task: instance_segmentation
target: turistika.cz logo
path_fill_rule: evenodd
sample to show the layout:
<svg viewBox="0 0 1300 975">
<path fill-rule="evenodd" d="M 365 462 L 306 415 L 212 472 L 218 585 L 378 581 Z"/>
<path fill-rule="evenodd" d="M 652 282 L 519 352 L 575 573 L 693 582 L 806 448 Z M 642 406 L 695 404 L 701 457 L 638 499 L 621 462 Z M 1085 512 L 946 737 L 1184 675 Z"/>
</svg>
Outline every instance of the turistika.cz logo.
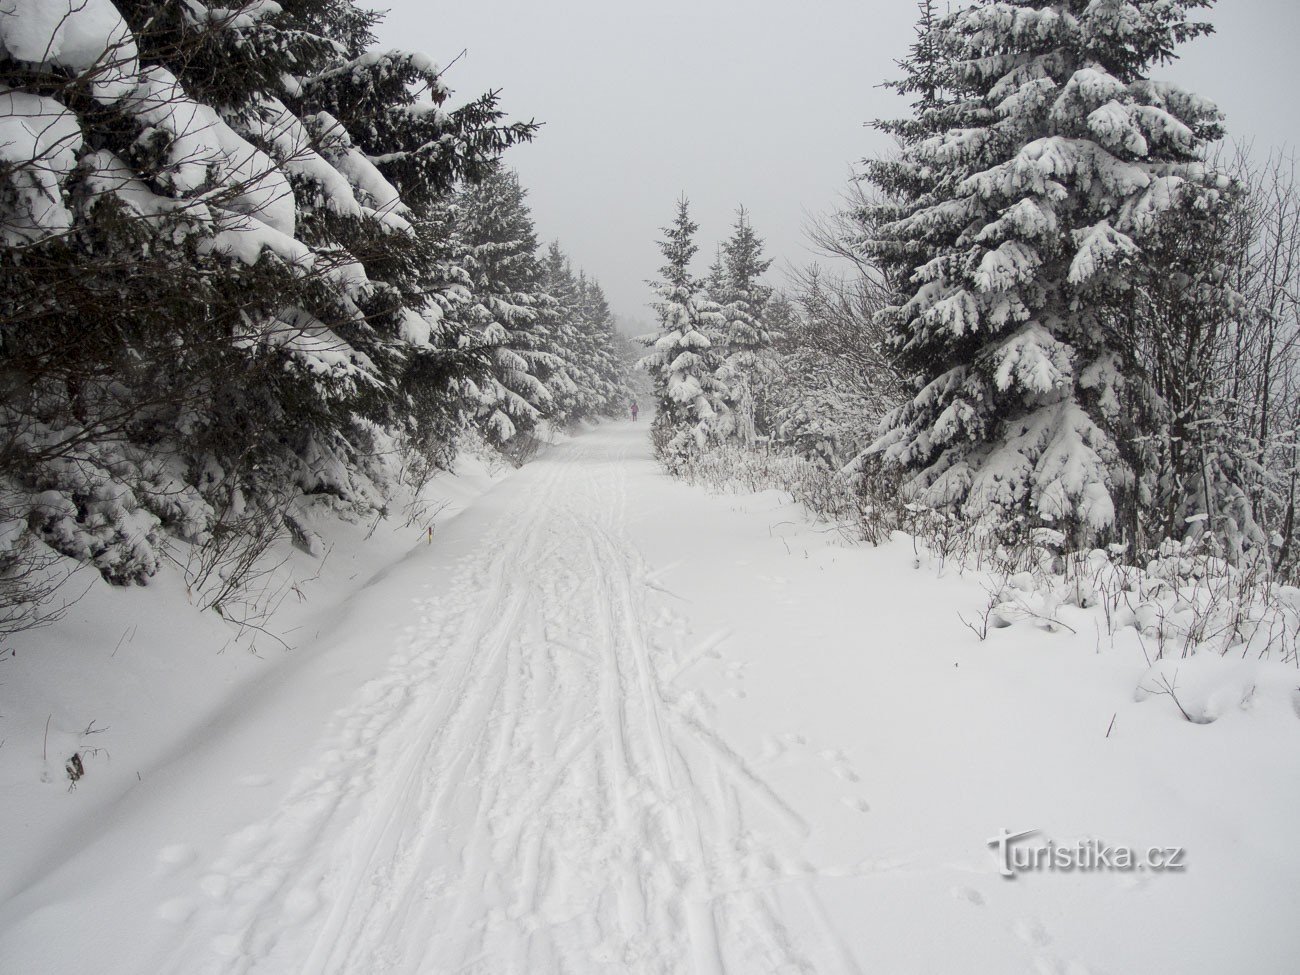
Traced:
<svg viewBox="0 0 1300 975">
<path fill-rule="evenodd" d="M 1068 844 L 1059 844 L 1049 838 L 1038 844 L 1023 842 L 1041 833 L 1040 829 L 1012 832 L 1004 828 L 987 845 L 993 847 L 1001 876 L 1009 878 L 1028 872 L 1179 872 L 1186 869 L 1184 851 L 1182 847 L 1150 847 L 1143 850 L 1125 846 L 1114 846 L 1092 838 Z"/>
</svg>

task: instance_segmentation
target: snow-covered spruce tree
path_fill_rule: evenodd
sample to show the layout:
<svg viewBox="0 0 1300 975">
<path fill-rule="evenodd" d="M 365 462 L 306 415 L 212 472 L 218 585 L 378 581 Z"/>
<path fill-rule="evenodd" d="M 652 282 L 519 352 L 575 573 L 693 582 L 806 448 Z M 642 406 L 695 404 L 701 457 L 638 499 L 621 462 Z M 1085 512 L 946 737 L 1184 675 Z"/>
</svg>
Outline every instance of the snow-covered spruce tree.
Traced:
<svg viewBox="0 0 1300 975">
<path fill-rule="evenodd" d="M 1201 162 L 1204 144 L 1220 135 L 1219 114 L 1207 101 L 1147 77 L 1151 67 L 1171 58 L 1177 45 L 1210 30 L 1187 17 L 1206 0 L 1010 0 L 980 3 L 935 21 L 907 62 L 899 90 L 917 97 L 913 119 L 881 125 L 903 143 L 898 158 L 869 164 L 867 176 L 889 201 L 869 216 L 878 230 L 866 247 L 902 289 L 883 314 L 902 366 L 916 378 L 914 396 L 888 417 L 870 453 L 907 474 L 906 494 L 925 503 L 1000 519 L 1026 512 L 1034 522 L 1056 525 L 1079 541 L 1136 536 L 1152 487 L 1138 436 L 1158 410 L 1157 397 L 1130 342 L 1135 298 L 1154 269 L 1144 246 L 1190 206 L 1203 211 L 1223 205 L 1227 184 Z"/>
<path fill-rule="evenodd" d="M 625 408 L 628 394 L 624 364 L 617 348 L 613 317 L 603 292 L 598 283 L 580 271 L 576 273 L 557 242 L 552 242 L 542 262 L 543 288 L 550 301 L 539 314 L 538 328 L 546 347 L 554 353 L 559 364 L 543 377 L 552 393 L 554 402 L 551 418 L 558 422 L 568 424 L 578 420 L 618 414 Z"/>
<path fill-rule="evenodd" d="M 567 424 L 584 414 L 586 402 L 584 387 L 586 378 L 580 361 L 583 338 L 580 331 L 579 312 L 580 300 L 579 281 L 558 242 L 552 241 L 541 259 L 541 287 L 548 299 L 539 311 L 535 327 L 541 341 L 557 359 L 541 376 L 552 396 L 550 418 L 559 424 Z"/>
<path fill-rule="evenodd" d="M 620 340 L 606 295 L 598 281 L 580 272 L 578 282 L 578 317 L 581 340 L 578 357 L 583 373 L 582 386 L 584 393 L 584 416 L 625 416 L 630 395 L 626 365 L 620 350 Z"/>
<path fill-rule="evenodd" d="M 358 18 L 373 18 L 348 4 L 339 11 L 343 21 L 330 37 L 345 37 L 349 56 L 310 78 L 303 88 L 304 105 L 337 131 L 355 134 L 355 144 L 372 170 L 343 168 L 364 189 L 393 194 L 382 214 L 405 218 L 411 233 L 391 234 L 358 251 L 372 259 L 365 262 L 371 278 L 382 277 L 365 319 L 384 351 L 366 347 L 367 353 L 384 361 L 384 371 L 393 381 L 372 389 L 363 407 L 368 420 L 409 436 L 435 466 L 446 466 L 455 453 L 455 435 L 479 406 L 466 400 L 465 381 L 479 370 L 479 358 L 459 348 L 460 331 L 446 319 L 447 309 L 468 303 L 465 287 L 472 282 L 458 222 L 464 211 L 453 198 L 456 190 L 494 175 L 503 150 L 532 136 L 533 124 L 506 124 L 491 92 L 453 110 L 445 108 L 451 94 L 428 57 L 401 51 L 374 51 L 368 31 L 355 42 L 346 35 Z"/>
<path fill-rule="evenodd" d="M 499 446 L 532 429 L 552 407 L 552 395 L 539 374 L 560 369 L 563 363 L 544 346 L 537 325 L 538 312 L 548 300 L 542 290 L 537 235 L 523 188 L 514 172 L 498 168 L 476 185 L 467 188 L 460 197 L 460 235 L 465 248 L 463 264 L 468 274 L 473 303 L 463 313 L 461 346 L 479 357 L 484 367 L 469 381 L 469 393 L 479 403 L 473 418 L 490 442 Z"/>
<path fill-rule="evenodd" d="M 641 340 L 652 349 L 640 362 L 650 372 L 658 405 L 652 432 L 657 453 L 670 470 L 677 471 L 692 455 L 729 428 L 726 391 L 717 375 L 721 361 L 710 336 L 716 336 L 724 323 L 717 304 L 705 296 L 701 283 L 691 274 L 690 265 L 699 247 L 693 240 L 699 226 L 689 217 L 689 201 L 684 197 L 678 201 L 676 216 L 658 244 L 666 262 L 660 269 L 661 280 L 651 283 L 658 299 L 654 304 L 659 320 L 659 330 Z"/>
<path fill-rule="evenodd" d="M 410 421 L 432 371 L 446 391 L 458 377 L 440 336 L 439 309 L 422 287 L 427 264 L 422 213 L 457 180 L 481 174 L 503 147 L 532 133 L 529 126 L 502 126 L 490 97 L 451 113 L 438 107 L 448 95 L 428 61 L 408 54 L 367 54 L 374 17 L 345 0 L 246 3 L 228 7 L 130 0 L 10 0 L 0 21 L 4 154 L 0 178 L 1 349 L 7 381 L 0 395 L 7 514 L 28 536 L 95 565 L 113 581 L 140 580 L 155 571 L 167 533 L 201 544 L 280 519 L 301 491 L 369 505 L 383 500 L 370 463 L 380 438 Z"/>
<path fill-rule="evenodd" d="M 776 361 L 771 353 L 772 338 L 766 319 L 773 289 L 761 281 L 772 262 L 763 256 L 763 242 L 754 232 L 744 207 L 738 211 L 732 235 L 721 244 L 721 266 L 710 289 L 710 297 L 720 305 L 724 321 L 718 343 L 723 360 L 717 375 L 724 386 L 731 419 L 730 432 L 743 444 L 751 446 L 758 435 L 767 436 L 772 430 L 767 390 L 777 376 Z"/>
<path fill-rule="evenodd" d="M 718 242 L 713 262 L 710 264 L 702 281 L 702 285 L 705 293 L 710 299 L 720 304 L 725 300 L 724 296 L 726 289 L 726 266 L 722 243 Z"/>
</svg>

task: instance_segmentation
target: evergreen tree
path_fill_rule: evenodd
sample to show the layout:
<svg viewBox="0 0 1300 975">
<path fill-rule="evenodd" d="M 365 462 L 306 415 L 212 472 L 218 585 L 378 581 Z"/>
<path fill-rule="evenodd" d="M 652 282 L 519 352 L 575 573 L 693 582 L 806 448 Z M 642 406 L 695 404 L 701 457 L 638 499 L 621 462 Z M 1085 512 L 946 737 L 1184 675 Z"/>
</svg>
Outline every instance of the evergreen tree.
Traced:
<svg viewBox="0 0 1300 975">
<path fill-rule="evenodd" d="M 554 390 L 556 381 L 563 380 L 563 392 L 557 394 L 555 416 L 560 422 L 571 423 L 578 420 L 621 414 L 627 399 L 626 370 L 618 349 L 613 317 L 600 284 L 581 271 L 576 273 L 557 243 L 552 243 L 543 262 L 544 286 L 550 300 L 548 312 L 542 316 L 548 344 L 562 364 L 556 371 L 557 380 L 547 379 Z"/>
<path fill-rule="evenodd" d="M 1129 310 L 1154 266 L 1145 247 L 1188 206 L 1204 211 L 1223 205 L 1227 185 L 1203 166 L 1202 147 L 1220 134 L 1219 115 L 1209 102 L 1146 76 L 1151 67 L 1172 57 L 1175 46 L 1210 30 L 1187 15 L 1208 0 L 1009 0 L 961 9 L 928 27 L 897 88 L 918 95 L 913 119 L 881 125 L 903 143 L 898 159 L 872 163 L 867 174 L 888 200 L 867 217 L 877 231 L 866 245 L 900 290 L 883 316 L 901 365 L 916 377 L 914 396 L 888 417 L 872 453 L 908 474 L 906 493 L 931 505 L 960 507 L 971 517 L 1024 511 L 1084 538 L 1108 537 L 1133 526 L 1145 491 L 1143 459 L 1136 451 L 1139 417 L 1150 415 L 1154 392 L 1125 333 L 1138 325 Z"/>
<path fill-rule="evenodd" d="M 732 432 L 743 444 L 752 444 L 757 435 L 771 432 L 764 390 L 775 377 L 775 362 L 771 354 L 772 338 L 765 319 L 773 290 L 760 280 L 773 262 L 763 256 L 763 243 L 753 230 L 743 206 L 738 212 L 732 235 L 721 246 L 721 275 L 713 293 L 720 306 L 724 322 L 718 341 L 723 360 L 717 376 L 726 388 Z"/>
<path fill-rule="evenodd" d="M 553 394 L 553 416 L 561 422 L 567 423 L 586 415 L 586 378 L 580 366 L 582 340 L 579 316 L 582 298 L 580 283 L 558 242 L 551 242 L 542 261 L 542 286 L 549 299 L 548 306 L 539 317 L 539 324 L 549 348 L 554 350 L 558 363 L 544 378 Z"/>
<path fill-rule="evenodd" d="M 578 359 L 583 371 L 582 385 L 586 395 L 583 416 L 624 416 L 629 396 L 627 377 L 614 318 L 603 290 L 596 280 L 581 273 L 579 280 L 579 318 L 582 340 Z"/>
<path fill-rule="evenodd" d="M 553 406 L 551 393 L 538 374 L 562 367 L 561 359 L 543 347 L 542 336 L 536 326 L 539 311 L 545 301 L 536 232 L 523 189 L 515 173 L 499 168 L 478 184 L 465 190 L 461 202 L 461 237 L 466 248 L 464 263 L 474 300 L 463 315 L 462 345 L 478 354 L 486 367 L 472 382 L 471 393 L 478 399 L 477 422 L 492 442 L 503 445 L 519 433 L 528 433 Z"/>
<path fill-rule="evenodd" d="M 716 248 L 714 261 L 710 265 L 703 281 L 703 288 L 709 299 L 720 305 L 726 303 L 726 290 L 727 286 L 726 275 L 726 266 L 722 243 L 720 241 Z"/>
<path fill-rule="evenodd" d="M 310 0 L 225 7 L 140 0 L 52 0 L 0 16 L 0 68 L 5 86 L 5 166 L 0 173 L 0 352 L 7 381 L 0 392 L 6 515 L 60 552 L 93 563 L 113 581 L 141 580 L 155 571 L 168 533 L 204 545 L 263 521 L 278 525 L 303 492 L 366 506 L 384 501 L 383 439 L 419 429 L 432 454 L 446 457 L 457 420 L 449 399 L 468 363 L 449 346 L 439 296 L 428 285 L 437 278 L 437 203 L 458 180 L 478 178 L 507 145 L 531 137 L 532 125 L 504 125 L 491 95 L 451 113 L 440 108 L 449 94 L 431 63 L 415 54 L 370 52 L 375 17 L 346 0 Z"/>
<path fill-rule="evenodd" d="M 652 349 L 641 362 L 651 374 L 658 406 L 653 429 L 657 451 L 673 469 L 677 467 L 695 450 L 700 449 L 728 425 L 725 389 L 716 374 L 721 362 L 709 336 L 721 328 L 722 320 L 718 305 L 705 296 L 701 283 L 691 274 L 690 265 L 699 247 L 693 240 L 699 226 L 689 217 L 689 201 L 684 197 L 678 201 L 676 217 L 658 244 L 666 263 L 660 269 L 661 280 L 652 284 L 658 299 L 655 306 L 659 319 L 659 332 L 642 340 Z"/>
</svg>

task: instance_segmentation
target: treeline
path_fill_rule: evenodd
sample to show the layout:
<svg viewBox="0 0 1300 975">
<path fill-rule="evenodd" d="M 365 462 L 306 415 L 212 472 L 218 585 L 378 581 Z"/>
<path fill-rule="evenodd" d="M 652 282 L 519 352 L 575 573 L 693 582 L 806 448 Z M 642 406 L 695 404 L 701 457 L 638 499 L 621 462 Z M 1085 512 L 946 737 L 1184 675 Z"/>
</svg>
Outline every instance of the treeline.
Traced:
<svg viewBox="0 0 1300 975">
<path fill-rule="evenodd" d="M 763 370 L 747 372 L 753 402 L 792 397 L 762 431 L 768 445 L 822 458 L 866 492 L 975 527 L 988 544 L 1019 544 L 1049 530 L 1067 548 L 1101 547 L 1140 560 L 1169 540 L 1235 563 L 1261 563 L 1294 578 L 1300 375 L 1300 215 L 1291 160 L 1277 155 L 1261 164 L 1223 149 L 1224 119 L 1210 101 L 1152 77 L 1180 46 L 1211 31 L 1191 17 L 1204 0 L 1012 0 L 974 3 L 943 15 L 922 0 L 915 42 L 893 87 L 913 102 L 910 116 L 877 125 L 894 139 L 896 151 L 868 162 L 843 211 L 814 228 L 814 238 L 849 271 L 829 275 L 814 267 L 793 276 L 787 300 L 767 315 L 774 346 Z M 692 226 L 683 210 L 665 238 L 659 333 L 649 360 L 662 404 L 661 452 L 675 468 L 708 444 L 736 440 L 736 399 L 720 366 L 732 355 L 728 332 L 738 313 L 687 274 Z"/>
<path fill-rule="evenodd" d="M 219 6 L 193 0 L 24 0 L 0 16 L 0 496 L 0 631 L 39 621 L 69 556 L 118 584 L 147 580 L 170 555 L 179 559 L 204 605 L 216 605 L 271 541 L 287 531 L 311 548 L 304 501 L 372 512 L 451 464 L 466 435 L 514 452 L 541 421 L 564 425 L 623 404 L 624 359 L 600 285 L 574 268 L 557 245 L 542 253 L 520 181 L 500 163 L 503 152 L 536 136 L 536 124 L 506 120 L 492 92 L 454 109 L 439 70 L 423 55 L 375 48 L 377 16 L 347 0 L 248 0 Z"/>
<path fill-rule="evenodd" d="M 682 198 L 659 246 L 665 260 L 653 285 L 659 328 L 639 340 L 649 349 L 638 364 L 650 375 L 658 404 L 654 433 L 657 454 L 673 472 L 679 472 L 713 444 L 792 451 L 838 468 L 873 440 L 872 427 L 896 399 L 900 380 L 879 330 L 871 324 L 881 293 L 873 271 L 863 262 L 856 277 L 828 274 L 815 265 L 795 272 L 782 289 L 767 281 L 772 262 L 744 207 L 703 276 L 693 272 L 699 227 L 691 217 L 689 200 Z M 843 241 L 852 217 L 846 212 L 815 232 L 820 246 L 858 265 L 852 246 Z"/>
</svg>

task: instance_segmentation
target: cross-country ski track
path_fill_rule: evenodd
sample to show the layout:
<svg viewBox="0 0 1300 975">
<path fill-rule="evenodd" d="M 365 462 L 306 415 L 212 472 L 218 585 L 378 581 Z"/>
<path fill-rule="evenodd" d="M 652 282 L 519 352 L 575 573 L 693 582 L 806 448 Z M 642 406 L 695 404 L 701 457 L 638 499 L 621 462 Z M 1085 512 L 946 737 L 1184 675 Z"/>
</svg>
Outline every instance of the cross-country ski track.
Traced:
<svg viewBox="0 0 1300 975">
<path fill-rule="evenodd" d="M 370 584 L 294 654 L 304 659 L 212 729 L 212 739 L 175 757 L 101 822 L 102 834 L 71 849 L 7 900 L 0 942 L 0 970 L 12 974 L 81 972 L 239 975 L 544 975 L 548 973 L 777 973 L 1142 971 L 1144 933 L 1164 930 L 1145 958 L 1168 972 L 1231 968 L 1232 944 L 1209 937 L 1193 919 L 1210 898 L 1233 904 L 1233 940 L 1286 959 L 1286 901 L 1253 892 L 1262 876 L 1295 890 L 1295 857 L 1244 842 L 1230 816 L 1203 813 L 1239 787 L 1258 796 L 1260 769 L 1226 746 L 1201 757 L 1196 777 L 1152 758 L 1176 750 L 1188 729 L 1154 706 L 1124 702 L 1142 661 L 1027 626 L 981 644 L 956 615 L 983 605 L 979 581 L 922 564 L 904 540 L 874 550 L 815 523 L 777 494 L 713 496 L 665 477 L 653 463 L 646 422 L 609 424 L 541 452 Z M 1050 875 L 1001 879 L 985 841 L 1003 827 L 1185 846 L 1195 866 L 1182 876 Z M 1252 800 L 1249 815 L 1264 835 L 1283 835 L 1297 787 L 1292 774 L 1277 781 L 1274 808 Z M 68 924 L 85 924 L 93 958 L 59 941 Z M 1122 957 L 1092 936 L 1102 925 L 1124 944 Z M 1203 794 L 1207 763 L 1221 796 Z M 1114 711 L 1121 734 L 1104 737 Z"/>
</svg>

